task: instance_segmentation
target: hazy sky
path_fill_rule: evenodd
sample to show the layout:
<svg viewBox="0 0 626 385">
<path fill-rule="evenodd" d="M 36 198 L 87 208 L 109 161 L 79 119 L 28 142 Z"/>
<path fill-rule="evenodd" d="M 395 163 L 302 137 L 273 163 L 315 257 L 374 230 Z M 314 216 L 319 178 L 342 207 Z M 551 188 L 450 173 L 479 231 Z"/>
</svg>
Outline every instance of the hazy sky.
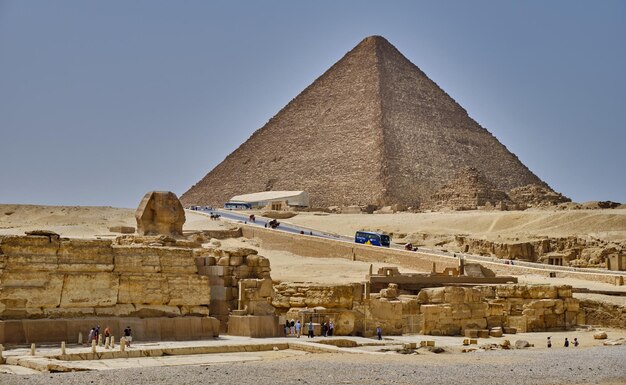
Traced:
<svg viewBox="0 0 626 385">
<path fill-rule="evenodd" d="M 279 110 L 367 35 L 383 35 L 467 110 L 470 116 L 493 134 L 526 165 L 552 187 L 577 201 L 598 200 L 626 201 L 626 1 L 330 1 L 31 1 L 0 1 L 0 203 L 18 203 L 136 207 L 145 192 L 156 189 L 182 194 L 269 120 Z"/>
</svg>

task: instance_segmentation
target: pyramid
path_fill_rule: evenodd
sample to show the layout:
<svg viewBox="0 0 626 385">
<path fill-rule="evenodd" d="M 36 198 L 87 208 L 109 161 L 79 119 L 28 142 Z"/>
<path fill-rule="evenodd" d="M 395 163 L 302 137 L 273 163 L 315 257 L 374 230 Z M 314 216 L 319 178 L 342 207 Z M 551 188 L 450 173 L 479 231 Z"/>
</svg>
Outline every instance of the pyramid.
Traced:
<svg viewBox="0 0 626 385">
<path fill-rule="evenodd" d="M 181 197 L 184 205 L 221 205 L 235 195 L 272 190 L 303 190 L 309 193 L 312 207 L 344 206 L 373 204 L 379 206 L 395 204 L 417 207 L 453 178 L 464 167 L 474 167 L 499 190 L 505 191 L 529 184 L 549 187 L 528 169 L 489 132 L 468 116 L 467 112 L 383 37 L 367 37 L 290 102 L 261 128 Z"/>
<path fill-rule="evenodd" d="M 506 193 L 498 189 L 489 181 L 476 168 L 468 167 L 461 170 L 452 181 L 442 187 L 426 201 L 419 206 L 424 209 L 440 210 L 444 209 L 461 210 L 473 210 L 486 205 L 495 206 L 502 203 L 510 203 L 510 199 Z"/>
</svg>

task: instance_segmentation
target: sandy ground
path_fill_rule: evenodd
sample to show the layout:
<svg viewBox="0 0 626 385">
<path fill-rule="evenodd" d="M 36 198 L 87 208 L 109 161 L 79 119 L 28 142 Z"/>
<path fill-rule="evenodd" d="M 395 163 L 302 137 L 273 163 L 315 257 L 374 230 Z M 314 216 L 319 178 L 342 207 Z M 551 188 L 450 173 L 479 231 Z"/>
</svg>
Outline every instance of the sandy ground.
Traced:
<svg viewBox="0 0 626 385">
<path fill-rule="evenodd" d="M 283 221 L 352 237 L 357 230 L 382 230 L 393 234 L 394 238 L 402 238 L 402 234 L 423 233 L 442 235 L 464 234 L 485 239 L 495 240 L 499 238 L 525 240 L 541 237 L 561 237 L 586 235 L 609 241 L 626 241 L 626 210 L 622 209 L 602 210 L 554 211 L 547 210 L 507 211 L 480 211 L 382 214 L 337 214 L 303 213 Z"/>
<path fill-rule="evenodd" d="M 49 206 L 27 205 L 16 205 L 0 204 L 0 235 L 24 235 L 25 231 L 40 230 L 51 230 L 65 237 L 78 238 L 113 237 L 121 234 L 109 232 L 109 227 L 116 226 L 127 226 L 136 227 L 135 210 L 120 208 L 92 206 Z M 209 220 L 207 216 L 202 214 L 186 211 L 186 220 L 183 230 L 218 229 L 228 225 L 227 223 Z"/>
</svg>

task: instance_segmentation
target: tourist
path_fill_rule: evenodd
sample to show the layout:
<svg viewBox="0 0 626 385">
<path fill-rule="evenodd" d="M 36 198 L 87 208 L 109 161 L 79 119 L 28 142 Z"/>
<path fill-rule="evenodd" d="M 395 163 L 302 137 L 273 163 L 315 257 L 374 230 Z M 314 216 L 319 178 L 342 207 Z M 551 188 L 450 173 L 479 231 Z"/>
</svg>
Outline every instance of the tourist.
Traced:
<svg viewBox="0 0 626 385">
<path fill-rule="evenodd" d="M 95 331 L 95 327 L 93 327 L 90 331 L 88 337 L 88 342 L 90 345 L 93 339 L 94 341 Z"/>
<path fill-rule="evenodd" d="M 313 325 L 312 318 L 311 318 L 308 325 L 308 338 L 313 338 L 314 336 L 314 330 Z"/>
<path fill-rule="evenodd" d="M 96 343 L 99 343 L 100 330 L 100 326 L 98 324 L 95 329 L 94 336 L 95 341 L 96 339 Z"/>
<path fill-rule="evenodd" d="M 327 337 L 328 327 L 327 329 L 327 324 L 328 323 L 324 322 L 322 324 L 322 336 Z"/>
<path fill-rule="evenodd" d="M 104 331 L 104 336 L 105 340 L 110 337 L 111 333 L 110 332 L 110 328 L 107 326 Z"/>
<path fill-rule="evenodd" d="M 578 342 L 577 338 L 574 338 L 574 339 L 573 343 L 574 347 L 578 347 L 579 346 L 579 342 Z"/>
<path fill-rule="evenodd" d="M 295 326 L 295 327 L 297 338 L 299 338 L 301 333 L 301 324 L 299 320 L 297 320 Z"/>
<path fill-rule="evenodd" d="M 332 320 L 330 320 L 329 323 L 329 328 L 328 332 L 329 336 L 333 336 L 334 332 L 334 324 Z"/>
<path fill-rule="evenodd" d="M 382 330 L 381 326 L 379 326 L 376 328 L 376 332 L 378 340 L 382 340 Z"/>
<path fill-rule="evenodd" d="M 551 338 L 552 337 L 547 337 L 547 347 L 550 348 L 552 347 Z"/>
<path fill-rule="evenodd" d="M 288 319 L 287 321 L 286 319 L 284 328 L 285 334 L 285 336 L 288 336 L 290 331 L 290 323 Z"/>
<path fill-rule="evenodd" d="M 564 345 L 564 347 L 569 347 L 569 343 L 568 338 L 565 338 Z"/>
<path fill-rule="evenodd" d="M 291 335 L 295 335 L 295 322 L 293 318 L 290 322 L 290 333 Z"/>
<path fill-rule="evenodd" d="M 130 347 L 132 340 L 132 331 L 129 325 L 124 330 L 124 337 L 126 341 L 126 346 L 129 347 Z"/>
</svg>

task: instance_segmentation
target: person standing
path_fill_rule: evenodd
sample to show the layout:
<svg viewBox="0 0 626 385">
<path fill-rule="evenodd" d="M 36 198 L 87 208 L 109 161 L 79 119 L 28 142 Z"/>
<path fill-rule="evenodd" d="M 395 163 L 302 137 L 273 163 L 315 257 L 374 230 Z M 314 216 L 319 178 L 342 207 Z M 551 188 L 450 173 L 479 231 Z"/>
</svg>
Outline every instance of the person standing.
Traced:
<svg viewBox="0 0 626 385">
<path fill-rule="evenodd" d="M 129 347 L 130 347 L 132 340 L 132 331 L 129 325 L 124 330 L 124 337 L 126 341 L 126 345 Z"/>
<path fill-rule="evenodd" d="M 329 323 L 329 328 L 328 333 L 329 331 L 329 336 L 333 336 L 334 332 L 334 324 L 332 320 L 330 320 Z"/>
<path fill-rule="evenodd" d="M 382 340 L 382 330 L 381 326 L 379 326 L 376 328 L 376 332 L 378 340 Z"/>
<path fill-rule="evenodd" d="M 92 344 L 91 343 L 94 338 L 95 334 L 95 327 L 93 327 L 90 331 L 88 337 L 88 344 Z"/>
<path fill-rule="evenodd" d="M 551 338 L 552 337 L 547 337 L 547 347 L 550 348 L 552 347 Z"/>
<path fill-rule="evenodd" d="M 299 338 L 301 333 L 301 324 L 299 320 L 297 320 L 295 326 L 296 334 L 297 338 Z"/>
<path fill-rule="evenodd" d="M 312 338 L 314 337 L 313 333 L 314 333 L 313 323 L 311 318 L 308 325 L 308 338 Z"/>
<path fill-rule="evenodd" d="M 295 335 L 295 322 L 293 318 L 290 322 L 290 333 L 291 335 Z"/>
<path fill-rule="evenodd" d="M 574 338 L 573 343 L 574 347 L 578 347 L 579 345 L 579 343 L 577 339 L 578 338 Z"/>
<path fill-rule="evenodd" d="M 565 347 L 569 347 L 569 343 L 570 344 L 567 337 L 566 339 L 565 337 L 564 346 Z"/>
<path fill-rule="evenodd" d="M 290 324 L 289 320 L 286 320 L 285 323 L 284 327 L 285 335 L 286 336 L 288 336 L 290 331 Z"/>
</svg>

